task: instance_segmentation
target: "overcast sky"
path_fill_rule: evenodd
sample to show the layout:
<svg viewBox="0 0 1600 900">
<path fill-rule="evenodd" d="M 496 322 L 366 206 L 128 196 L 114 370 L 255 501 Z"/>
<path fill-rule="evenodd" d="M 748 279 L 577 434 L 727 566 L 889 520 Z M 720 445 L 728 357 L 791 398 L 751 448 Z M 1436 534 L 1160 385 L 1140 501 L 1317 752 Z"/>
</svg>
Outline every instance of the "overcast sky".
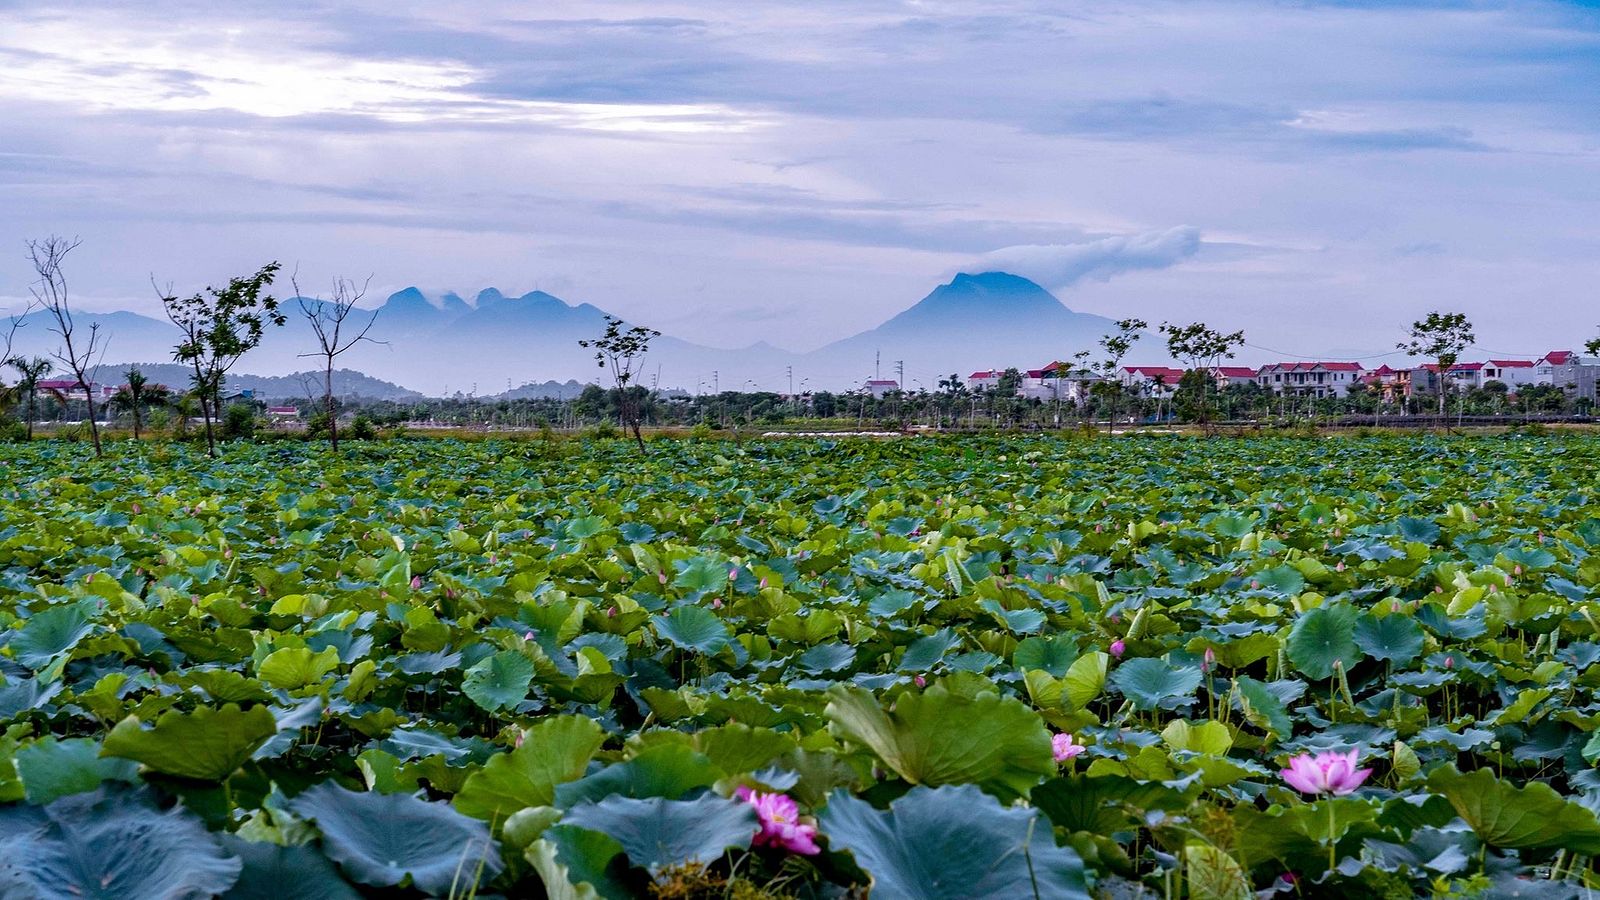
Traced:
<svg viewBox="0 0 1600 900">
<path fill-rule="evenodd" d="M 1600 321 L 1600 16 L 1596 3 L 892 2 L 385 2 L 328 4 L 244 2 L 0 3 L 0 248 L 0 303 L 26 293 L 23 239 L 56 231 L 84 238 L 70 275 L 86 308 L 155 311 L 150 275 L 190 290 L 278 258 L 318 285 L 339 274 L 373 276 L 374 292 L 541 288 L 712 346 L 764 341 L 799 350 L 878 324 L 955 272 L 1003 267 L 1039 280 L 1075 310 L 1245 328 L 1258 356 L 1389 351 L 1409 320 L 1433 307 L 1468 311 L 1486 351 L 1530 355 L 1592 335 Z"/>
</svg>

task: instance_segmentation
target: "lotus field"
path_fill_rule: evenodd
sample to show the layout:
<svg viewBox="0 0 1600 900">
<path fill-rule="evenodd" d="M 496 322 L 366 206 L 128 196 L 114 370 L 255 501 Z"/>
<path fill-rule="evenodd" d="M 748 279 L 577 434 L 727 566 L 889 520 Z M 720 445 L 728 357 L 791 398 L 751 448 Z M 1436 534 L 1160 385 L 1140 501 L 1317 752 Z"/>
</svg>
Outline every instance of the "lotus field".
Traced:
<svg viewBox="0 0 1600 900">
<path fill-rule="evenodd" d="M 82 447 L 50 441 L 0 450 L 0 893 L 4 898 L 405 897 L 915 898 L 1577 896 L 1600 879 L 1600 702 L 1600 441 L 1576 435 L 1458 438 L 780 441 L 741 444 L 658 440 L 643 457 L 621 442 L 355 442 L 337 457 L 305 444 L 231 445 L 217 462 L 177 446 L 122 447 L 97 464 Z"/>
</svg>

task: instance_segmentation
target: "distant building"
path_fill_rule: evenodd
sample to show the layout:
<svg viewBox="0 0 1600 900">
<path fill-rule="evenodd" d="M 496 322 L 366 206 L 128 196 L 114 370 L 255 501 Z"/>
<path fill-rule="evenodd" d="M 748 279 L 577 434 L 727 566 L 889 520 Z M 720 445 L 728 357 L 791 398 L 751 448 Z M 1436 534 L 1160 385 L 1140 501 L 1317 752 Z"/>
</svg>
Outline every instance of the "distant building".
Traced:
<svg viewBox="0 0 1600 900">
<path fill-rule="evenodd" d="M 1230 386 L 1254 384 L 1257 377 L 1257 370 L 1251 367 L 1237 366 L 1220 366 L 1207 369 L 1218 389 L 1224 389 Z"/>
<path fill-rule="evenodd" d="M 1125 366 L 1120 371 L 1120 380 L 1124 386 L 1129 387 L 1146 396 L 1169 395 L 1176 392 L 1179 383 L 1185 370 L 1163 366 Z"/>
<path fill-rule="evenodd" d="M 1525 360 L 1489 360 L 1484 366 L 1481 374 L 1483 384 L 1494 380 L 1504 384 L 1513 393 L 1522 386 L 1542 383 L 1536 362 Z"/>
<path fill-rule="evenodd" d="M 266 412 L 270 419 L 277 421 L 283 421 L 298 420 L 300 413 L 299 409 L 294 406 L 273 406 L 267 408 Z"/>
<path fill-rule="evenodd" d="M 998 385 L 1003 373 L 999 370 L 974 371 L 966 380 L 967 389 L 975 392 L 981 390 L 992 390 Z"/>
<path fill-rule="evenodd" d="M 889 379 L 872 379 L 867 381 L 865 387 L 869 394 L 875 399 L 881 399 L 888 394 L 900 391 L 900 384 L 895 380 Z"/>
<path fill-rule="evenodd" d="M 1320 362 L 1286 362 L 1267 365 L 1258 370 L 1256 377 L 1257 384 L 1275 393 L 1317 397 L 1345 397 L 1353 385 L 1360 383 L 1365 372 L 1361 364 L 1352 362 Z"/>
<path fill-rule="evenodd" d="M 109 386 L 92 383 L 87 386 L 77 379 L 44 379 L 37 382 L 36 389 L 42 393 L 59 393 L 69 401 L 84 402 L 92 392 L 97 401 L 103 401 L 114 394 L 115 390 Z"/>
<path fill-rule="evenodd" d="M 1547 364 L 1550 368 L 1551 383 L 1560 388 L 1573 398 L 1596 401 L 1600 392 L 1600 357 L 1581 356 L 1570 351 L 1555 351 L 1545 356 L 1538 364 L 1541 368 Z"/>
</svg>

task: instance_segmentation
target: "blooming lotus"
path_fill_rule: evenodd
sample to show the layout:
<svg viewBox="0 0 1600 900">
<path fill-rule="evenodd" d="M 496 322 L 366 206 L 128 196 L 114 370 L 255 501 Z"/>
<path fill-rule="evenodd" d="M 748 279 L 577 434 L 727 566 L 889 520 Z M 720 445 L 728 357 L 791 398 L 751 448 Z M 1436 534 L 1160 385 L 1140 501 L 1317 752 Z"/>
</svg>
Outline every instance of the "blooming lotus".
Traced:
<svg viewBox="0 0 1600 900">
<path fill-rule="evenodd" d="M 815 855 L 821 852 L 816 842 L 816 826 L 801 823 L 797 803 L 786 794 L 757 792 L 743 785 L 735 789 L 736 797 L 754 806 L 760 827 L 752 842 L 753 846 L 765 846 L 784 849 L 802 855 Z"/>
<path fill-rule="evenodd" d="M 1073 735 L 1065 733 L 1059 733 L 1052 736 L 1052 750 L 1055 761 L 1061 763 L 1071 759 L 1084 752 L 1087 748 L 1083 745 L 1075 743 Z"/>
<path fill-rule="evenodd" d="M 1313 795 L 1326 793 L 1340 796 L 1352 793 L 1363 783 L 1372 772 L 1371 768 L 1357 769 L 1358 750 L 1352 749 L 1346 753 L 1327 751 L 1313 756 L 1308 753 L 1291 758 L 1289 769 L 1282 770 L 1281 774 L 1285 782 L 1293 788 L 1304 793 Z"/>
</svg>

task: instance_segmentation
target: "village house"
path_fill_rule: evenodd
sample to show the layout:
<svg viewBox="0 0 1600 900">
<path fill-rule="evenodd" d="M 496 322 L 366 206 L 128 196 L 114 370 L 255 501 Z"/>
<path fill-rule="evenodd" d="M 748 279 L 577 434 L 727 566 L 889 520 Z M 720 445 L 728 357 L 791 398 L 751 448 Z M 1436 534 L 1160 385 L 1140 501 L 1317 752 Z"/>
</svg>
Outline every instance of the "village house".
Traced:
<svg viewBox="0 0 1600 900">
<path fill-rule="evenodd" d="M 974 392 L 994 389 L 998 384 L 1003 373 L 999 370 L 974 371 L 966 380 L 967 389 Z"/>
<path fill-rule="evenodd" d="M 86 390 L 84 383 L 76 379 L 45 379 L 37 382 L 36 387 L 39 393 L 47 395 L 57 393 L 63 396 L 70 402 L 82 402 L 87 400 L 91 391 L 97 403 L 108 399 L 115 393 L 115 389 L 109 386 L 91 383 Z"/>
<path fill-rule="evenodd" d="M 892 379 L 871 379 L 866 382 L 865 387 L 868 393 L 875 399 L 881 399 L 888 394 L 897 392 L 901 389 L 899 383 Z"/>
<path fill-rule="evenodd" d="M 1163 366 L 1126 366 L 1121 369 L 1120 378 L 1123 385 L 1132 389 L 1142 396 L 1170 395 L 1175 392 L 1184 373 L 1182 369 Z"/>
<path fill-rule="evenodd" d="M 1222 366 L 1211 368 L 1207 370 L 1219 391 L 1228 387 L 1255 383 L 1257 376 L 1257 370 L 1251 367 L 1237 366 Z"/>
<path fill-rule="evenodd" d="M 1263 366 L 1256 375 L 1257 384 L 1275 393 L 1317 397 L 1345 397 L 1351 388 L 1360 382 L 1365 371 L 1361 364 L 1352 362 L 1320 362 L 1285 362 Z"/>
</svg>

